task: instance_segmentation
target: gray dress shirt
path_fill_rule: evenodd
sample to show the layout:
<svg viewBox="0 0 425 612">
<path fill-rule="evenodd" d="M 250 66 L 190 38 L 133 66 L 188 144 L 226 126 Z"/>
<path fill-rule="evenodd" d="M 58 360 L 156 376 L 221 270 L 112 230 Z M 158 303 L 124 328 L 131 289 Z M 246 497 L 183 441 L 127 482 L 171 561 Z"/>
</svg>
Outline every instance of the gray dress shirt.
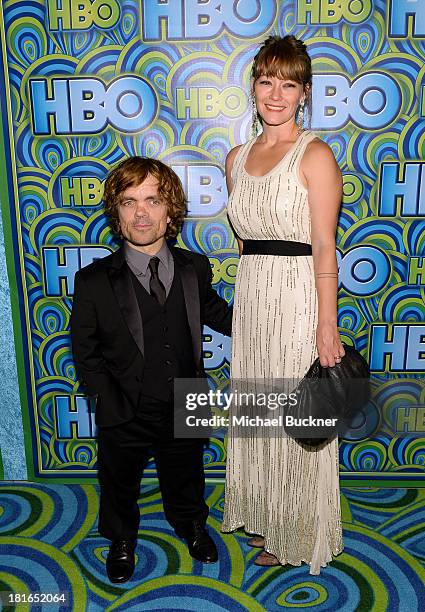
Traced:
<svg viewBox="0 0 425 612">
<path fill-rule="evenodd" d="M 126 242 L 124 244 L 125 257 L 128 265 L 146 291 L 150 293 L 149 283 L 151 275 L 149 267 L 149 261 L 154 256 L 138 251 Z M 155 255 L 160 261 L 158 268 L 158 275 L 165 288 L 167 298 L 173 281 L 174 273 L 174 261 L 170 251 L 165 242 L 157 254 Z"/>
</svg>

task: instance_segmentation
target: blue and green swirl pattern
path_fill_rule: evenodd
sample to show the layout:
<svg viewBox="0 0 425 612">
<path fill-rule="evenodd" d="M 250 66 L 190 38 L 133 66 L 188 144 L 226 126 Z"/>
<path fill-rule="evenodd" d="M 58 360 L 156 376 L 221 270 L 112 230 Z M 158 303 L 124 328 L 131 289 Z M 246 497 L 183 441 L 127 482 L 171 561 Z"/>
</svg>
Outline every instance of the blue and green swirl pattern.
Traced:
<svg viewBox="0 0 425 612">
<path fill-rule="evenodd" d="M 344 202 L 338 226 L 338 254 L 340 261 L 355 248 L 364 245 L 375 248 L 388 268 L 388 281 L 379 291 L 358 295 L 341 285 L 339 323 L 343 339 L 368 355 L 370 326 L 375 322 L 423 323 L 425 312 L 424 286 L 406 283 L 409 257 L 424 254 L 423 218 L 380 216 L 378 208 L 378 180 L 381 164 L 389 161 L 420 160 L 424 157 L 423 102 L 424 57 L 423 42 L 408 36 L 396 39 L 388 36 L 388 2 L 375 0 L 365 22 L 351 24 L 344 18 L 335 23 L 303 24 L 297 21 L 297 1 L 260 3 L 278 11 L 268 30 L 261 36 L 242 40 L 224 28 L 216 36 L 203 40 L 149 42 L 141 39 L 141 3 L 137 0 L 120 2 L 121 17 L 113 28 L 92 27 L 85 30 L 49 30 L 47 3 L 43 0 L 17 0 L 3 3 L 4 31 L 7 44 L 3 60 L 10 100 L 10 113 L 2 118 L 11 133 L 10 148 L 15 160 L 9 170 L 16 186 L 15 200 L 9 204 L 16 231 L 10 261 L 14 262 L 18 285 L 24 357 L 21 367 L 26 376 L 29 417 L 32 440 L 29 460 L 36 476 L 82 477 L 95 475 L 96 453 L 94 439 L 59 439 L 55 419 L 54 395 L 75 395 L 81 393 L 72 360 L 68 331 L 73 295 L 62 286 L 62 295 L 47 295 L 43 267 L 43 248 L 91 245 L 113 248 L 117 246 L 99 206 L 62 204 L 61 178 L 95 177 L 100 183 L 113 165 L 129 155 L 155 156 L 172 165 L 208 165 L 222 167 L 229 148 L 246 140 L 250 134 L 249 70 L 258 42 L 271 33 L 294 34 L 307 41 L 315 73 L 339 73 L 352 80 L 373 71 L 396 79 L 401 98 L 400 110 L 392 124 L 381 130 L 362 129 L 351 122 L 337 130 L 319 134 L 331 147 L 344 175 Z M 131 134 L 108 127 L 98 133 L 82 135 L 34 135 L 28 83 L 36 77 L 56 78 L 95 77 L 107 83 L 123 75 L 141 76 L 153 86 L 158 104 L 154 120 L 147 130 Z M 425 462 L 419 438 L 395 438 L 390 428 L 395 398 L 376 399 L 382 414 L 373 438 L 341 441 L 341 469 L 346 473 L 414 473 L 423 475 Z M 216 290 L 230 302 L 233 296 L 237 251 L 235 240 L 227 221 L 223 205 L 216 216 L 188 218 L 178 239 L 179 245 L 210 255 Z M 239 102 L 223 104 L 213 118 L 191 116 L 193 108 L 178 113 L 177 97 L 202 88 L 220 92 L 241 91 Z M 208 474 L 222 477 L 226 454 L 222 440 L 214 439 L 205 458 Z M 289 584 L 281 602 L 322 600 L 324 590 L 306 585 L 302 595 Z M 228 377 L 229 365 L 225 360 L 219 368 L 208 372 L 215 384 Z M 231 586 L 221 596 L 233 600 Z M 149 590 L 139 594 L 149 602 Z M 267 588 L 273 598 L 273 580 Z M 403 382 L 403 372 L 394 376 Z M 167 597 L 166 584 L 160 590 Z"/>
<path fill-rule="evenodd" d="M 111 585 L 106 576 L 105 563 L 109 542 L 98 535 L 96 521 L 98 498 L 97 488 L 89 485 L 2 484 L 0 488 L 0 590 L 24 594 L 40 592 L 66 593 L 68 610 L 204 610 L 275 611 L 285 609 L 306 609 L 318 612 L 348 610 L 398 611 L 406 609 L 416 612 L 422 610 L 425 597 L 425 548 L 424 544 L 425 494 L 419 489 L 343 489 L 342 503 L 345 550 L 318 576 L 310 576 L 306 565 L 299 567 L 285 566 L 266 569 L 254 565 L 253 561 L 258 551 L 247 546 L 247 536 L 240 532 L 224 535 L 220 533 L 223 501 L 223 485 L 207 486 L 206 497 L 211 509 L 208 528 L 219 550 L 219 563 L 205 566 L 191 558 L 184 542 L 177 538 L 163 516 L 160 493 L 157 485 L 145 486 L 140 500 L 141 522 L 136 552 L 137 558 L 136 570 L 131 580 L 125 585 Z M 49 610 L 64 610 L 51 604 Z"/>
</svg>

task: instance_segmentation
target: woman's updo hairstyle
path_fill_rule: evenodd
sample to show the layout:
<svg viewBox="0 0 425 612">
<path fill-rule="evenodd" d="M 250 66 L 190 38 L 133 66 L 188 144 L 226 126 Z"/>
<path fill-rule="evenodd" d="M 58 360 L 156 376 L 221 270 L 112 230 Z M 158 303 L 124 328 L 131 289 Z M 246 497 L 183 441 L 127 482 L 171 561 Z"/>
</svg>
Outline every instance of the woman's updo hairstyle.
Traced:
<svg viewBox="0 0 425 612">
<path fill-rule="evenodd" d="M 306 104 L 311 109 L 311 93 L 312 75 L 311 60 L 308 54 L 306 45 L 300 40 L 291 35 L 287 35 L 283 37 L 275 36 L 271 36 L 267 38 L 255 56 L 252 67 L 251 75 L 254 83 L 260 76 L 274 77 L 291 80 L 302 84 L 306 93 Z"/>
</svg>

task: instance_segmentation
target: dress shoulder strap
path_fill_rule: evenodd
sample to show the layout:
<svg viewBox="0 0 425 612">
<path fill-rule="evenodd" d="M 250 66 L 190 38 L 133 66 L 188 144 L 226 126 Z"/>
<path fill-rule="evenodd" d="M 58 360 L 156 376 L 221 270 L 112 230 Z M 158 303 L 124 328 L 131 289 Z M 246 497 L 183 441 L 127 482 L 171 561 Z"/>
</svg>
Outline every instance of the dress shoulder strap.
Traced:
<svg viewBox="0 0 425 612">
<path fill-rule="evenodd" d="M 239 149 L 235 157 L 231 173 L 231 177 L 234 184 L 237 177 L 246 160 L 249 151 L 255 139 L 252 139 L 243 144 Z"/>
<path fill-rule="evenodd" d="M 308 144 L 318 136 L 315 133 L 309 130 L 307 130 L 302 133 L 297 142 L 296 146 L 292 152 L 288 160 L 287 167 L 287 171 L 294 173 L 298 178 L 298 172 L 301 160 Z"/>
</svg>

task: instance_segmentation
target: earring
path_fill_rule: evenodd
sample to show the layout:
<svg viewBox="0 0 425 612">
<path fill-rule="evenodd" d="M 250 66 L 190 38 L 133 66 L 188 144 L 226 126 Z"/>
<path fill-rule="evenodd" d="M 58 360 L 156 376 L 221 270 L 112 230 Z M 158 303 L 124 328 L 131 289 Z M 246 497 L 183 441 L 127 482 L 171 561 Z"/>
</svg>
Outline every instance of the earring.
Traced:
<svg viewBox="0 0 425 612">
<path fill-rule="evenodd" d="M 260 126 L 260 123 L 254 95 L 252 97 L 252 113 L 251 132 L 252 138 L 256 138 L 258 134 Z"/>
<path fill-rule="evenodd" d="M 304 128 L 304 104 L 306 103 L 303 101 L 305 100 L 301 101 L 298 108 L 298 112 L 296 121 L 298 126 L 298 131 L 300 134 L 303 130 Z"/>
</svg>

